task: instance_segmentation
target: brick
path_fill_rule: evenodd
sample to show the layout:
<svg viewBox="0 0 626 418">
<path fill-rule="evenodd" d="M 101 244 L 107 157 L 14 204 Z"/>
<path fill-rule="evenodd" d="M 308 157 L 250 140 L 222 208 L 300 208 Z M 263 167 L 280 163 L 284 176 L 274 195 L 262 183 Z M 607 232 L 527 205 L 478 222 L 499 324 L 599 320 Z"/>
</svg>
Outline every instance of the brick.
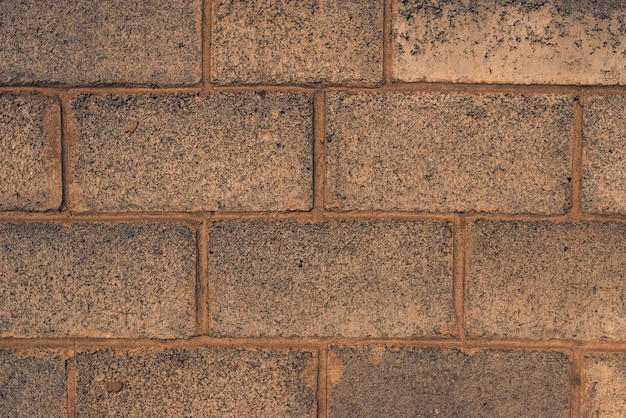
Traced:
<svg viewBox="0 0 626 418">
<path fill-rule="evenodd" d="M 621 417 L 626 416 L 626 355 L 620 353 L 618 354 L 589 354 L 585 356 L 585 374 L 584 382 L 582 416 L 584 418 L 599 417 Z"/>
<path fill-rule="evenodd" d="M 594 339 L 626 339 L 626 307 L 623 302 L 626 296 L 626 224 L 586 222 L 575 223 L 525 222 L 500 222 L 478 221 L 472 225 L 466 274 L 466 328 L 470 334 L 482 337 L 512 337 L 532 339 L 545 339 L 560 338 L 589 340 Z"/>
<path fill-rule="evenodd" d="M 466 353 L 456 349 L 422 348 L 390 348 L 375 346 L 357 348 L 333 347 L 329 355 L 330 417 L 382 416 L 505 417 L 569 417 L 569 383 L 571 367 L 568 357 L 560 352 L 536 351 L 490 350 Z"/>
<path fill-rule="evenodd" d="M 10 350 L 0 349 L 0 410 L 3 416 L 19 418 L 24 417 L 67 417 L 66 403 L 67 395 L 65 384 L 65 360 L 58 354 L 50 352 L 17 352 Z"/>
<path fill-rule="evenodd" d="M 159 0 L 138 2 L 130 0 L 119 0 L 96 2 L 85 0 L 23 0 L 19 1 L 0 2 L 0 15 L 3 19 L 0 35 L 0 84 L 42 84 L 58 83 L 74 85 L 85 85 L 122 83 L 172 85 L 199 83 L 201 75 L 201 19 L 200 0 Z"/>
<path fill-rule="evenodd" d="M 285 0 L 267 2 L 259 0 L 245 1 L 221 1 L 216 5 L 212 43 L 213 51 L 212 80 L 218 84 L 373 84 L 382 82 L 383 2 L 378 0 L 363 2 L 359 0 L 346 0 L 293 2 Z"/>
<path fill-rule="evenodd" d="M 231 348 L 202 349 L 193 350 L 169 349 L 162 352 L 116 352 L 108 350 L 76 354 L 77 372 L 77 416 L 190 416 L 233 417 L 274 416 L 315 417 L 315 386 L 317 370 L 317 360 L 313 353 L 301 350 L 259 350 L 255 351 Z"/>
<path fill-rule="evenodd" d="M 626 96 L 610 95 L 599 97 L 590 97 L 585 101 L 583 119 L 584 123 L 583 132 L 582 204 L 583 211 L 588 212 L 608 214 L 626 214 L 626 133 L 624 129 L 626 122 Z"/>
<path fill-rule="evenodd" d="M 20 93 L 4 92 L 0 94 L 0 210 L 17 210 L 34 211 L 57 210 L 61 204 L 60 112 L 56 99 L 37 93 L 24 92 Z"/>
<path fill-rule="evenodd" d="M 71 204 L 77 210 L 172 210 L 269 210 L 282 211 L 311 209 L 312 203 L 312 102 L 308 94 L 296 92 L 243 92 L 239 93 L 217 93 L 205 97 L 189 93 L 151 95 L 147 94 L 115 96 L 79 95 L 71 104 L 73 110 L 75 138 L 71 153 L 73 180 L 70 186 Z"/>
<path fill-rule="evenodd" d="M 0 312 L 0 337 L 63 337 L 68 336 L 91 337 L 166 338 L 185 337 L 193 334 L 195 323 L 195 283 L 196 247 L 194 231 L 183 225 L 126 223 L 113 225 L 95 224 L 73 224 L 9 223 L 0 225 Z"/>
<path fill-rule="evenodd" d="M 546 1 L 474 0 L 410 0 L 394 3 L 392 30 L 393 68 L 395 78 L 404 81 L 537 84 L 624 84 L 626 80 L 626 35 L 623 18 L 626 6 L 622 0 L 554 0 Z"/>
<path fill-rule="evenodd" d="M 328 209 L 389 210 L 455 212 L 563 213 L 571 206 L 570 139 L 573 114 L 572 98 L 563 96 L 536 96 L 501 94 L 374 93 L 353 94 L 341 92 L 328 94 L 328 123 L 326 145 Z"/>
<path fill-rule="evenodd" d="M 327 222 L 322 224 L 253 221 L 249 222 L 219 222 L 212 225 L 209 232 L 209 262 L 211 333 L 217 336 L 349 336 L 416 336 L 449 334 L 448 324 L 451 320 L 452 294 L 451 260 L 452 242 L 450 227 L 445 223 L 428 222 L 382 221 Z"/>
</svg>

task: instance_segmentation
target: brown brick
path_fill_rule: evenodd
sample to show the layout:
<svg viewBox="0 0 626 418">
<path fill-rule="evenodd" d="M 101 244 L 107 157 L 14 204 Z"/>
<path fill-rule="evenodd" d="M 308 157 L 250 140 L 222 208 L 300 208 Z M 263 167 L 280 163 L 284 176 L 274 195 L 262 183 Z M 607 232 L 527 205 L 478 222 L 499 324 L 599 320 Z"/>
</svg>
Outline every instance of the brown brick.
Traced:
<svg viewBox="0 0 626 418">
<path fill-rule="evenodd" d="M 412 0 L 394 2 L 392 38 L 394 76 L 401 81 L 441 81 L 481 83 L 552 84 L 626 84 L 626 34 L 623 21 L 626 5 L 622 0 L 561 0 L 539 1 L 481 0 Z"/>
<path fill-rule="evenodd" d="M 67 395 L 65 384 L 65 360 L 58 354 L 50 352 L 17 352 L 10 350 L 0 349 L 0 409 L 2 416 L 15 418 L 26 417 L 67 417 L 66 403 Z"/>
<path fill-rule="evenodd" d="M 535 351 L 488 350 L 468 354 L 456 349 L 366 347 L 362 348 L 334 347 L 329 354 L 329 381 L 331 396 L 330 417 L 337 417 L 402 417 L 417 416 L 426 417 L 569 417 L 569 383 L 571 367 L 567 356 L 559 352 Z"/>
<path fill-rule="evenodd" d="M 72 102 L 76 134 L 72 155 L 73 177 L 70 203 L 78 210 L 279 210 L 310 210 L 312 201 L 312 101 L 304 92 L 243 92 L 239 93 L 217 93 L 205 97 L 186 93 L 174 94 L 109 96 L 81 95 Z"/>
<path fill-rule="evenodd" d="M 590 97 L 586 100 L 584 106 L 583 155 L 582 190 L 582 209 L 587 212 L 616 214 L 626 214 L 626 132 L 624 128 L 626 124 L 626 96 L 619 96 Z"/>
<path fill-rule="evenodd" d="M 213 224 L 209 232 L 209 267 L 212 301 L 210 308 L 212 316 L 212 334 L 219 336 L 393 336 L 439 335 L 450 333 L 447 326 L 451 319 L 452 295 L 451 261 L 452 241 L 450 228 L 446 223 L 393 221 L 328 222 L 321 224 L 305 224 L 289 222 L 222 222 Z"/>
<path fill-rule="evenodd" d="M 59 106 L 54 98 L 37 93 L 19 93 L 5 92 L 0 94 L 0 210 L 16 210 L 39 211 L 59 209 L 61 202 L 60 121 Z"/>
<path fill-rule="evenodd" d="M 576 223 L 524 222 L 500 222 L 478 221 L 473 225 L 466 274 L 466 326 L 469 333 L 483 337 L 512 337 L 535 339 L 565 338 L 572 339 L 626 339 L 626 307 L 623 302 L 626 297 L 626 224 L 585 222 Z"/>
<path fill-rule="evenodd" d="M 269 351 L 255 351 L 231 348 L 189 350 L 181 349 L 169 349 L 162 352 L 118 352 L 103 350 L 92 353 L 79 353 L 76 358 L 78 372 L 77 383 L 77 416 L 178 416 L 245 417 L 273 416 L 315 417 L 315 386 L 317 370 L 317 359 L 313 353 L 301 350 Z"/>
<path fill-rule="evenodd" d="M 213 81 L 219 84 L 309 84 L 313 83 L 334 84 L 371 84 L 382 82 L 383 1 L 377 0 L 368 1 L 350 0 L 292 2 L 284 0 L 272 1 L 253 0 L 249 1 L 219 1 L 216 7 L 212 45 L 213 49 Z"/>
<path fill-rule="evenodd" d="M 622 353 L 618 354 L 590 354 L 585 356 L 584 393 L 582 413 L 583 418 L 600 417 L 622 417 L 626 416 L 626 355 Z"/>
<path fill-rule="evenodd" d="M 200 81 L 201 67 L 200 0 L 154 0 L 148 1 L 116 0 L 111 1 L 69 0 L 42 1 L 38 0 L 0 1 L 0 12 L 3 22 L 0 34 L 0 84 L 39 84 L 60 83 L 74 85 L 123 83 L 173 85 L 196 83 Z"/>
<path fill-rule="evenodd" d="M 8 223 L 0 226 L 0 337 L 54 337 L 73 336 L 96 337 L 157 337 L 164 338 L 185 337 L 193 334 L 195 322 L 195 279 L 196 251 L 194 231 L 183 225 L 147 224 L 78 224 Z"/>
<path fill-rule="evenodd" d="M 573 115 L 571 98 L 562 96 L 533 96 L 501 94 L 472 95 L 468 94 L 410 93 L 335 93 L 328 96 L 327 161 L 328 165 L 327 184 L 329 191 L 328 208 L 370 210 L 400 210 L 462 212 L 563 213 L 570 207 L 570 135 Z"/>
</svg>

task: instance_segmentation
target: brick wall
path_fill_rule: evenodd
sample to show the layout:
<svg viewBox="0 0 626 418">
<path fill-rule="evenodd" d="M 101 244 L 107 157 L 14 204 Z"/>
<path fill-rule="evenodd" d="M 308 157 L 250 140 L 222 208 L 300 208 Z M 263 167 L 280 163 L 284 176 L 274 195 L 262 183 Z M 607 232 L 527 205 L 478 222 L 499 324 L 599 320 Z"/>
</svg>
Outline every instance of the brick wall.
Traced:
<svg viewBox="0 0 626 418">
<path fill-rule="evenodd" d="M 626 88 L 626 5 L 622 0 L 539 1 L 471 0 L 149 1 L 0 1 L 0 411 L 2 416 L 208 416 L 387 417 L 391 416 L 626 417 Z"/>
</svg>

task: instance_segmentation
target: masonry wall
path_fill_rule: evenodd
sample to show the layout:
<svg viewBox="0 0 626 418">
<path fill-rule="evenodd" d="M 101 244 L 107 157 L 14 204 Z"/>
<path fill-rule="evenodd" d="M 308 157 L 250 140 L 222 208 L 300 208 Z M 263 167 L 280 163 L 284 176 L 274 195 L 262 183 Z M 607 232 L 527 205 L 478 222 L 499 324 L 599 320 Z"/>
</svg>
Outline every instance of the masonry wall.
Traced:
<svg viewBox="0 0 626 418">
<path fill-rule="evenodd" d="M 0 1 L 0 410 L 2 416 L 244 416 L 353 417 L 428 416 L 622 417 L 626 415 L 626 93 L 626 5 L 623 1 L 390 0 L 230 1 L 20 1 Z"/>
</svg>

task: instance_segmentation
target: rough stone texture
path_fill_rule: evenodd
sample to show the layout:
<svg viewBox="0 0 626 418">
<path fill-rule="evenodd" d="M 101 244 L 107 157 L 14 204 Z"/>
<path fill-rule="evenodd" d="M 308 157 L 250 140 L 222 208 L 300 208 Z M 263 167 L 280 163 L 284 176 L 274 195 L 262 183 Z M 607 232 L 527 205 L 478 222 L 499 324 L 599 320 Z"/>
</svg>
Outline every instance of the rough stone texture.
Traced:
<svg viewBox="0 0 626 418">
<path fill-rule="evenodd" d="M 163 352 L 116 352 L 104 350 L 93 353 L 79 353 L 76 358 L 78 372 L 77 383 L 77 416 L 113 416 L 154 417 L 158 416 L 213 417 L 249 417 L 272 416 L 315 417 L 315 389 L 317 361 L 312 352 L 298 350 L 272 351 L 253 351 L 231 348 L 190 350 L 170 349 Z"/>
<path fill-rule="evenodd" d="M 476 95 L 462 94 L 365 93 L 353 94 L 340 92 L 328 95 L 327 161 L 328 165 L 327 182 L 330 196 L 326 206 L 331 209 L 402 210 L 464 212 L 564 213 L 570 206 L 570 141 L 573 112 L 571 98 L 562 96 L 532 96 L 501 94 Z"/>
<path fill-rule="evenodd" d="M 329 368 L 331 398 L 330 417 L 515 417 L 569 417 L 569 383 L 571 368 L 568 357 L 559 352 L 532 351 L 487 350 L 468 354 L 455 349 L 367 347 L 363 348 L 335 347 L 330 351 Z"/>
<path fill-rule="evenodd" d="M 66 403 L 67 395 L 65 384 L 65 360 L 57 354 L 49 352 L 17 352 L 10 350 L 0 349 L 0 409 L 2 416 L 19 418 L 24 417 L 67 417 Z"/>
<path fill-rule="evenodd" d="M 81 95 L 71 102 L 76 124 L 75 143 L 71 151 L 74 176 L 71 186 L 71 204 L 78 210 L 309 210 L 312 204 L 312 101 L 304 92 L 243 92 L 239 93 L 216 93 L 203 98 L 196 94 L 175 94 L 111 96 Z"/>
<path fill-rule="evenodd" d="M 621 0 L 533 0 L 527 1 L 495 0 L 395 0 L 392 36 L 394 76 L 401 81 L 436 81 L 532 84 L 626 84 L 626 25 L 624 18 L 626 3 Z"/>
<path fill-rule="evenodd" d="M 177 85 L 200 82 L 201 68 L 200 0 L 162 0 L 144 1 L 122 0 L 99 1 L 81 0 L 18 0 L 20 1 L 0 1 L 0 84 L 38 84 L 61 83 L 75 85 L 121 83 Z"/>
<path fill-rule="evenodd" d="M 60 121 L 60 109 L 54 98 L 37 93 L 17 93 L 5 92 L 0 94 L 0 210 L 15 210 L 38 211 L 59 209 L 61 202 Z"/>
<path fill-rule="evenodd" d="M 308 84 L 312 83 L 335 84 L 374 84 L 382 81 L 383 2 L 378 0 L 367 1 L 355 0 L 309 0 L 302 2 L 253 0 L 249 1 L 219 1 L 216 7 L 212 45 L 213 49 L 213 81 L 219 84 Z"/>
<path fill-rule="evenodd" d="M 582 209 L 587 212 L 617 214 L 626 214 L 626 129 L 626 96 L 589 97 L 585 102 L 584 107 L 582 191 Z"/>
<path fill-rule="evenodd" d="M 539 339 L 563 338 L 580 339 L 625 339 L 626 332 L 626 224 L 600 223 L 498 222 L 479 221 L 473 224 L 466 273 L 466 328 L 470 334 L 483 337 L 505 337 Z"/>
<path fill-rule="evenodd" d="M 183 225 L 149 224 L 76 224 L 10 223 L 0 225 L 0 337 L 55 337 L 72 336 L 95 337 L 157 337 L 164 338 L 185 337 L 193 334 L 195 323 L 195 279 L 196 251 L 194 231 Z"/>
<path fill-rule="evenodd" d="M 622 353 L 620 354 L 590 354 L 585 356 L 585 367 L 584 392 L 582 412 L 583 418 L 600 417 L 622 417 L 626 416 L 626 355 Z"/>
<path fill-rule="evenodd" d="M 384 221 L 328 222 L 321 224 L 304 224 L 289 222 L 255 222 L 221 222 L 213 224 L 209 232 L 209 277 L 211 289 L 212 334 L 219 336 L 392 336 L 437 335 L 449 333 L 446 327 L 451 320 L 452 294 L 451 260 L 452 242 L 450 227 L 444 223 L 424 222 Z"/>
</svg>

